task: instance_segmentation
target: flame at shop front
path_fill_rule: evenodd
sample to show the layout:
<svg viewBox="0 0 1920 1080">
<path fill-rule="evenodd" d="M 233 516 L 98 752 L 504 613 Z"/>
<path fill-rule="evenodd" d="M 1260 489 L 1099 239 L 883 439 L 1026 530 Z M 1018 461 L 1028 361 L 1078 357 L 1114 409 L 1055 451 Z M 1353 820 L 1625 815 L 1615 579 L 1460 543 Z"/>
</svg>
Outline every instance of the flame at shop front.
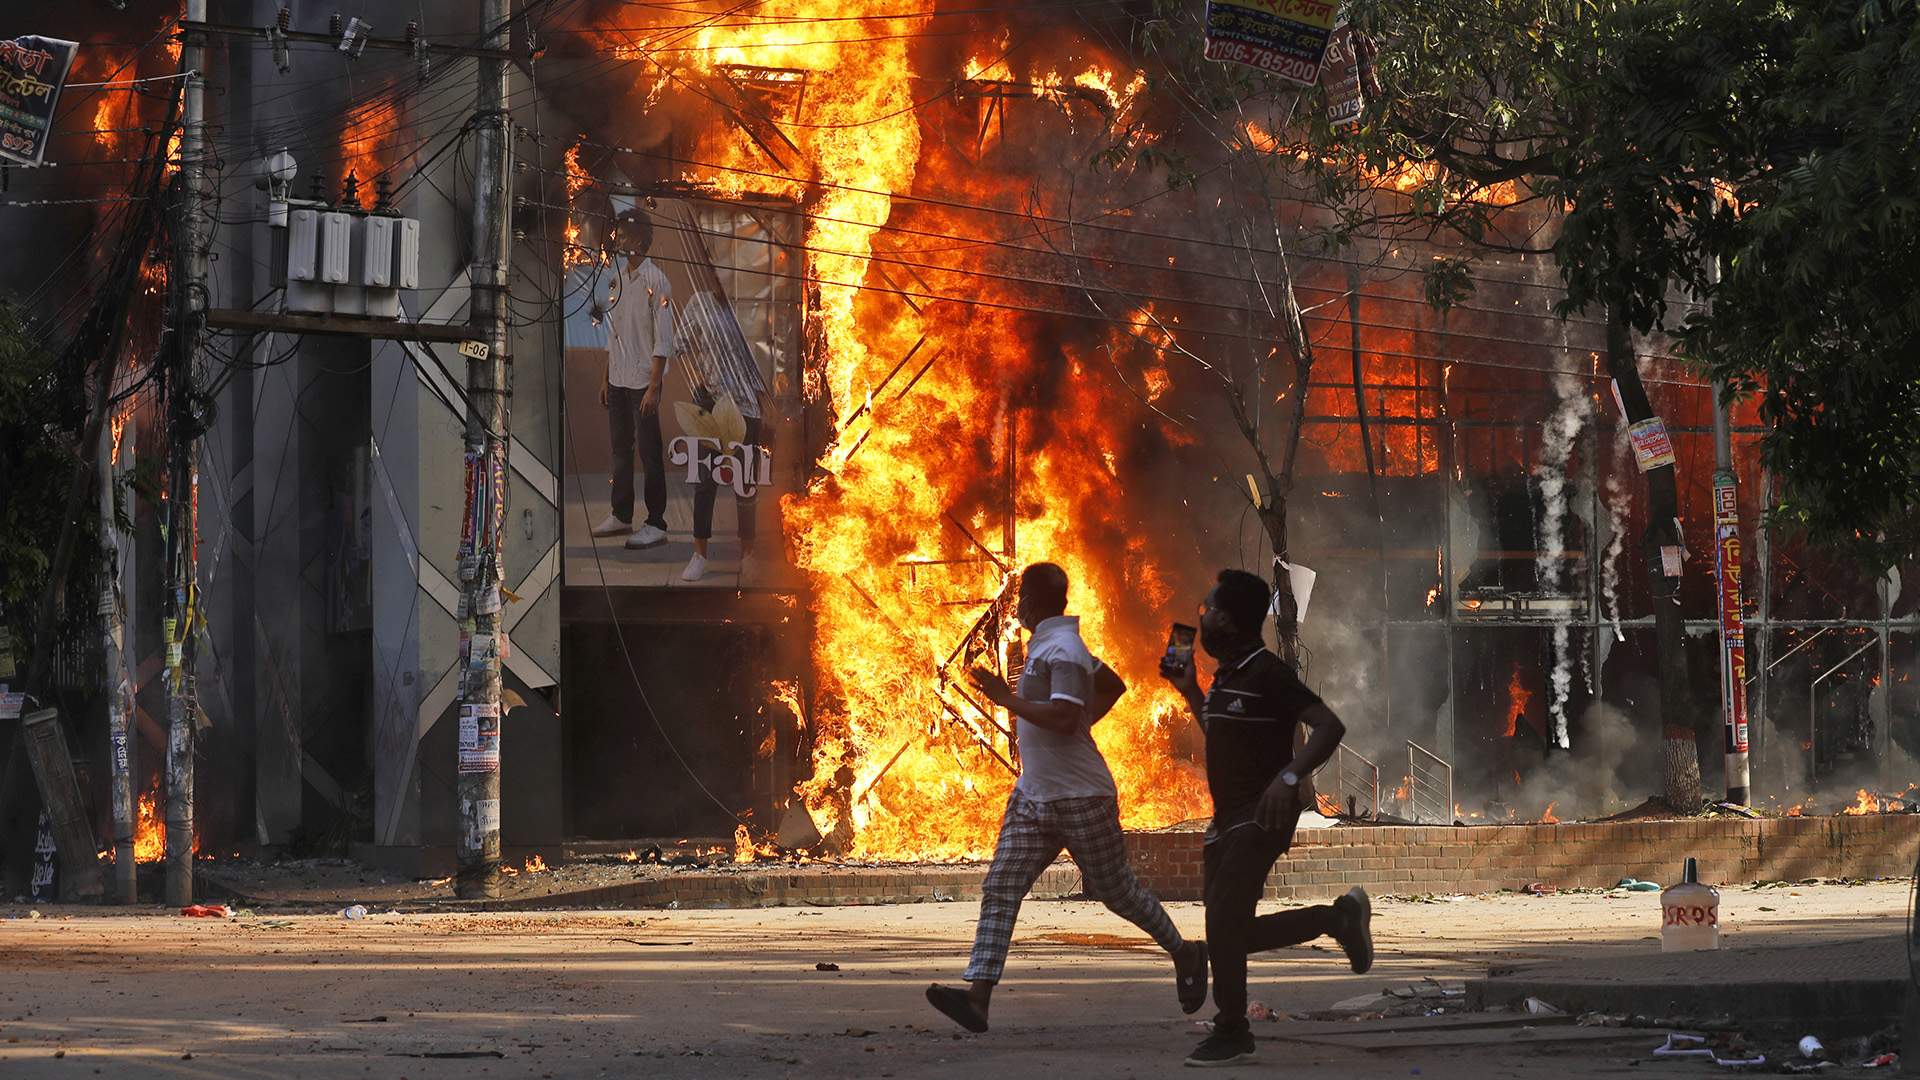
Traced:
<svg viewBox="0 0 1920 1080">
<path fill-rule="evenodd" d="M 812 732 L 814 776 L 796 789 L 823 835 L 842 834 L 850 856 L 894 859 L 978 857 L 990 854 L 1013 775 L 1010 749 L 965 702 L 967 660 L 1005 669 L 1012 619 L 991 620 L 971 656 L 954 654 L 992 604 L 1005 616 L 1019 566 L 1044 559 L 1061 564 L 1072 581 L 1069 605 L 1090 648 L 1124 677 L 1131 690 L 1093 732 L 1115 775 L 1126 826 L 1159 826 L 1205 815 L 1209 808 L 1199 770 L 1171 752 L 1187 710 L 1153 671 L 1172 596 L 1161 555 L 1128 519 L 1120 491 L 1137 409 L 1089 345 L 1047 344 L 1040 318 L 1010 309 L 1034 304 L 1012 282 L 942 274 L 910 290 L 980 299 L 982 305 L 902 300 L 903 260 L 965 267 L 970 254 L 896 254 L 940 245 L 897 230 L 967 236 L 1005 226 L 989 217 L 902 195 L 1018 210 L 1039 180 L 1029 170 L 988 168 L 923 135 L 926 88 L 972 77 L 1024 80 L 1065 110 L 1126 109 L 1145 84 L 1136 73 L 1093 63 L 1024 71 L 990 35 L 954 70 L 919 69 L 909 43 L 931 20 L 887 1 L 772 0 L 748 19 L 717 20 L 690 33 L 672 60 L 653 58 L 610 29 L 608 46 L 642 58 L 639 78 L 710 87 L 749 64 L 756 72 L 807 72 L 803 113 L 771 108 L 757 140 L 718 111 L 692 138 L 686 159 L 721 167 L 690 167 L 683 177 L 719 192 L 787 195 L 804 205 L 811 339 L 819 358 L 806 387 L 837 423 L 814 484 L 781 506 L 795 563 L 808 574 L 814 611 L 813 694 L 805 709 L 789 689 L 776 695 Z M 765 847 L 743 826 L 735 837 L 735 859 L 760 858 Z M 1157 398 L 1169 382 L 1163 361 L 1147 378 Z M 918 347 L 916 363 L 889 382 L 889 371 Z M 1043 410 L 1025 399 L 1037 386 L 1053 395 Z M 1012 504 L 1014 550 L 1006 551 L 1007 505 Z M 834 16 L 799 33 L 793 20 Z"/>
</svg>

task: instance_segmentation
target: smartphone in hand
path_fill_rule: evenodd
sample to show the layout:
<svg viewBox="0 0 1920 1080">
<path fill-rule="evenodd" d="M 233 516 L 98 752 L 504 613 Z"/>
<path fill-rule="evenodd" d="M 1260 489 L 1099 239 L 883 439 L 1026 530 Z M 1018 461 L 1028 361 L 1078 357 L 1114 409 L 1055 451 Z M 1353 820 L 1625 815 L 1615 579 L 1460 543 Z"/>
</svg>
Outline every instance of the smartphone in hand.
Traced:
<svg viewBox="0 0 1920 1080">
<path fill-rule="evenodd" d="M 1194 648 L 1197 632 L 1196 627 L 1176 622 L 1171 625 L 1166 649 L 1160 661 L 1160 672 L 1163 677 L 1176 678 L 1192 670 Z"/>
</svg>

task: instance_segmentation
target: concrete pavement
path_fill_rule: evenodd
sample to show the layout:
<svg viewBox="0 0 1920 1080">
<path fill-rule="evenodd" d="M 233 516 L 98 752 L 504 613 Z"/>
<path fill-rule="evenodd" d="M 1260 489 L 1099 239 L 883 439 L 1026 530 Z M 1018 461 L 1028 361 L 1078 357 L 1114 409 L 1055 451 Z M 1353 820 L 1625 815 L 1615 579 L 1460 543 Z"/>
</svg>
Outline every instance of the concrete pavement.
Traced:
<svg viewBox="0 0 1920 1080">
<path fill-rule="evenodd" d="M 1170 969 L 1144 937 L 1095 903 L 1029 902 L 988 1035 L 959 1037 L 919 996 L 926 982 L 958 977 L 977 909 L 966 903 L 812 909 L 382 916 L 350 922 L 336 916 L 256 917 L 224 921 L 45 907 L 39 920 L 11 907 L 0 931 L 9 976 L 0 987 L 0 1069 L 10 1076 L 317 1077 L 860 1077 L 980 1076 L 1129 1077 L 1179 1075 L 1179 1058 L 1203 1033 L 1174 1007 Z M 1332 951 L 1307 947 L 1255 959 L 1251 995 L 1283 1011 L 1306 1012 L 1392 984 L 1473 977 L 1495 964 L 1629 956 L 1657 949 L 1658 908 L 1653 896 L 1490 897 L 1377 904 L 1378 967 L 1355 977 Z M 1310 1077 L 1413 1076 L 1432 1078 L 1697 1075 L 1702 1066 L 1652 1062 L 1655 1032 L 1623 1032 L 1598 1042 L 1404 1047 L 1374 1052 L 1288 1041 L 1288 1021 L 1259 1025 L 1263 1063 L 1241 1072 Z M 1727 890 L 1722 906 L 1730 947 L 1744 950 L 1903 933 L 1908 884 Z M 1184 931 L 1200 932 L 1200 908 L 1170 904 Z"/>
</svg>

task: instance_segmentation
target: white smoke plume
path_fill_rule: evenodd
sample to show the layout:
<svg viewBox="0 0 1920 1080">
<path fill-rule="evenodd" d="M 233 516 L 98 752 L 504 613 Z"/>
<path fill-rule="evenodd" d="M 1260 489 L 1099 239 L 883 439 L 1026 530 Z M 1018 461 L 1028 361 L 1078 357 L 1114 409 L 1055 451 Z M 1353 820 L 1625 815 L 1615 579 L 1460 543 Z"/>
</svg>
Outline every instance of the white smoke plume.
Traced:
<svg viewBox="0 0 1920 1080">
<path fill-rule="evenodd" d="M 1607 514 L 1606 540 L 1600 562 L 1602 611 L 1611 624 L 1614 641 L 1625 641 L 1621 625 L 1619 589 L 1621 560 L 1624 550 L 1631 495 L 1627 483 L 1630 444 L 1626 426 L 1617 424 L 1614 433 L 1611 462 L 1603 486 L 1603 499 Z"/>
<path fill-rule="evenodd" d="M 1565 529 L 1572 483 L 1567 468 L 1580 433 L 1591 415 L 1590 403 L 1578 378 L 1563 374 L 1554 376 L 1553 385 L 1558 404 L 1545 422 L 1540 461 L 1533 470 L 1540 488 L 1543 503 L 1536 559 L 1537 575 L 1540 591 L 1565 591 L 1567 574 Z M 1552 627 L 1553 663 L 1549 681 L 1549 711 L 1553 744 L 1562 749 L 1570 749 L 1566 706 L 1571 690 L 1573 675 L 1570 624 L 1562 619 Z"/>
</svg>

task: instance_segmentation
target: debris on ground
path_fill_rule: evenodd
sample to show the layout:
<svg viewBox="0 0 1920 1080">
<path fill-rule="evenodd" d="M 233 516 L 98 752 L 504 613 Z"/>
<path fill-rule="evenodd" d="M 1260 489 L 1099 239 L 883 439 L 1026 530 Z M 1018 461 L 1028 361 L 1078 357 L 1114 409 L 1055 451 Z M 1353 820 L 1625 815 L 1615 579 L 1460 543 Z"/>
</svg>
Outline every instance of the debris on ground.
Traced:
<svg viewBox="0 0 1920 1080">
<path fill-rule="evenodd" d="M 1802 1057 L 1811 1060 L 1818 1060 L 1824 1058 L 1826 1048 L 1819 1038 L 1810 1034 L 1799 1040 L 1798 1048 Z"/>
<path fill-rule="evenodd" d="M 1671 1031 L 1662 1045 L 1653 1049 L 1652 1053 L 1655 1058 L 1691 1058 L 1709 1061 L 1720 1066 L 1739 1068 L 1750 1068 L 1766 1065 L 1766 1055 L 1750 1051 L 1745 1044 L 1743 1037 L 1737 1033 L 1711 1038 L 1707 1035 Z"/>
<path fill-rule="evenodd" d="M 1566 1016 L 1564 1010 L 1552 1005 L 1537 997 L 1528 996 L 1523 1003 L 1524 1011 L 1533 1016 Z"/>
<path fill-rule="evenodd" d="M 1282 1015 L 1264 1003 L 1256 1000 L 1248 1002 L 1247 1017 L 1249 1021 L 1277 1021 Z"/>
<path fill-rule="evenodd" d="M 207 918 L 232 918 L 232 909 L 225 905 L 212 905 L 192 904 L 181 908 L 179 914 L 184 917 Z"/>
<path fill-rule="evenodd" d="M 1303 1014 L 1300 1019 L 1349 1021 L 1432 1016 L 1464 1011 L 1465 983 L 1443 983 L 1429 977 L 1420 983 L 1397 987 L 1385 987 L 1377 994 L 1368 994 L 1342 1000 L 1324 1010 Z"/>
<path fill-rule="evenodd" d="M 1627 877 L 1620 880 L 1614 889 L 1632 892 L 1657 892 L 1662 891 L 1663 887 L 1657 883 Z"/>
<path fill-rule="evenodd" d="M 363 905 L 355 904 L 341 910 L 340 915 L 344 920 L 356 921 L 366 918 L 369 910 Z"/>
<path fill-rule="evenodd" d="M 1556 895 L 1559 891 L 1557 887 L 1549 882 L 1535 881 L 1527 884 L 1521 891 L 1529 895 L 1538 896 L 1549 896 Z"/>
<path fill-rule="evenodd" d="M 841 969 L 838 964 L 829 962 L 817 962 L 813 969 L 819 972 L 837 972 Z"/>
</svg>

